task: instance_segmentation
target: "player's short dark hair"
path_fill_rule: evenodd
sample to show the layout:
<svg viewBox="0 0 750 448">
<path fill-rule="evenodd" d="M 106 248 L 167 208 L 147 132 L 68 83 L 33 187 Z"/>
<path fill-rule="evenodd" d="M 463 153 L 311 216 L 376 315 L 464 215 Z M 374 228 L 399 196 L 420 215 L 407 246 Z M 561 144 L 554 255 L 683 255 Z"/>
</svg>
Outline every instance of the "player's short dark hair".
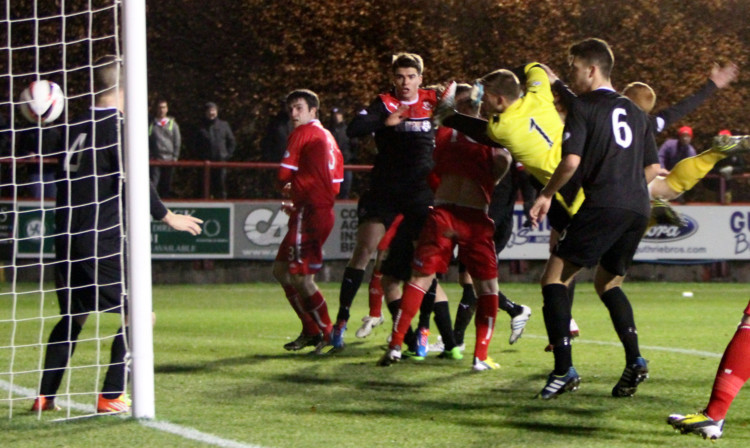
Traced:
<svg viewBox="0 0 750 448">
<path fill-rule="evenodd" d="M 456 100 L 456 110 L 465 106 L 470 107 L 473 113 L 475 113 L 478 111 L 480 103 L 472 104 L 471 92 L 473 88 L 470 84 L 466 83 L 457 83 L 456 88 L 455 96 Z M 465 99 L 461 97 L 466 95 Z"/>
<path fill-rule="evenodd" d="M 422 58 L 418 54 L 412 53 L 399 53 L 393 56 L 391 68 L 394 74 L 398 68 L 415 68 L 418 74 L 421 75 L 423 71 L 423 62 Z"/>
<path fill-rule="evenodd" d="M 121 61 L 114 55 L 106 55 L 99 58 L 94 61 L 94 87 L 98 95 L 106 92 L 116 87 L 122 78 L 121 67 Z"/>
<path fill-rule="evenodd" d="M 609 79 L 614 63 L 614 56 L 608 43 L 602 39 L 596 38 L 587 38 L 571 46 L 569 50 L 569 56 L 572 58 L 579 58 L 585 61 L 589 64 L 598 66 L 605 77 Z"/>
<path fill-rule="evenodd" d="M 488 74 L 481 78 L 481 83 L 483 84 L 485 91 L 496 95 L 500 95 L 510 99 L 516 99 L 520 97 L 521 93 L 521 88 L 519 80 L 514 73 L 506 69 L 499 69 Z"/>
<path fill-rule="evenodd" d="M 309 109 L 315 108 L 319 110 L 319 99 L 317 95 L 312 91 L 308 89 L 296 89 L 288 94 L 286 98 L 286 102 L 287 106 L 291 105 L 295 101 L 299 99 L 303 99 L 307 104 Z"/>
</svg>

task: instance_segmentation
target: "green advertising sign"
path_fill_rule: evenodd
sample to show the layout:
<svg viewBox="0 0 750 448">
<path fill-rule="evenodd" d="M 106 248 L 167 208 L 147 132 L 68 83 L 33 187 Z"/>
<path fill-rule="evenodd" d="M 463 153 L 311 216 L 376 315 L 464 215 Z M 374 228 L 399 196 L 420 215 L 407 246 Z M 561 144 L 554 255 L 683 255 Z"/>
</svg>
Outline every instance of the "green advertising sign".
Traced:
<svg viewBox="0 0 750 448">
<path fill-rule="evenodd" d="M 152 259 L 229 258 L 233 257 L 232 232 L 231 226 L 233 213 L 233 204 L 168 203 L 169 208 L 175 213 L 192 215 L 204 220 L 203 231 L 200 236 L 193 236 L 188 233 L 175 231 L 160 221 L 151 220 L 152 243 Z M 0 258 L 8 260 L 12 259 L 13 241 L 17 240 L 17 256 L 21 258 L 43 257 L 50 258 L 54 257 L 54 202 L 45 202 L 44 209 L 39 209 L 39 202 L 31 201 L 18 202 L 15 208 L 11 202 L 0 203 Z M 17 220 L 18 228 L 14 235 L 14 226 Z"/>
<path fill-rule="evenodd" d="M 38 201 L 21 201 L 14 208 L 13 203 L 7 202 L 0 203 L 0 250 L 3 259 L 11 260 L 13 251 L 13 242 L 17 241 L 17 256 L 23 258 L 54 257 L 54 214 L 52 202 L 45 202 L 42 209 Z M 17 224 L 17 232 L 13 230 Z"/>
<path fill-rule="evenodd" d="M 192 215 L 203 220 L 203 232 L 197 236 L 193 236 L 188 233 L 175 231 L 165 224 L 159 221 L 152 221 L 151 225 L 152 241 L 152 259 L 229 258 L 233 257 L 232 242 L 232 231 L 231 227 L 233 204 L 219 204 L 169 203 L 169 208 L 175 213 Z"/>
</svg>

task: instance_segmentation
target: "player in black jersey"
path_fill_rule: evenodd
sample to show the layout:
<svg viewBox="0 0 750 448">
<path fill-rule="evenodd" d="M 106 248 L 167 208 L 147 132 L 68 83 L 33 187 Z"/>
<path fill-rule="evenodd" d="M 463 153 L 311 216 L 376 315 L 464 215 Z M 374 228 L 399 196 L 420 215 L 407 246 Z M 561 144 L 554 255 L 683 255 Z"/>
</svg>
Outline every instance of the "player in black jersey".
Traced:
<svg viewBox="0 0 750 448">
<path fill-rule="evenodd" d="M 573 45 L 570 50 L 572 90 L 580 95 L 571 104 L 566 120 L 561 161 L 548 183 L 541 191 L 530 213 L 534 224 L 541 222 L 547 213 L 555 193 L 572 179 L 583 187 L 586 198 L 580 209 L 563 232 L 548 262 L 542 277 L 543 313 L 549 339 L 554 345 L 555 367 L 540 394 L 545 400 L 576 389 L 581 380 L 573 366 L 569 332 L 571 312 L 567 286 L 581 268 L 597 265 L 594 284 L 597 292 L 608 309 L 617 333 L 625 349 L 626 368 L 611 394 L 617 397 L 634 395 L 638 384 L 648 376 L 647 361 L 641 357 L 631 305 L 621 288 L 624 277 L 647 225 L 650 210 L 647 185 L 660 171 L 656 147 L 648 116 L 630 100 L 615 92 L 609 79 L 614 60 L 610 47 L 604 40 L 591 38 Z"/>
<path fill-rule="evenodd" d="M 358 204 L 359 223 L 356 247 L 344 273 L 340 294 L 340 304 L 332 340 L 334 348 L 343 349 L 343 335 L 349 317 L 349 309 L 362 281 L 365 269 L 385 231 L 400 212 L 404 217 L 392 241 L 388 254 L 381 267 L 383 288 L 390 312 L 394 313 L 398 311 L 399 282 L 410 278 L 413 245 L 426 218 L 433 194 L 427 183 L 427 177 L 433 165 L 434 132 L 431 117 L 437 102 L 436 90 L 421 89 L 423 66 L 422 57 L 411 53 L 402 53 L 395 56 L 391 68 L 394 91 L 381 94 L 360 114 L 353 118 L 347 129 L 347 136 L 358 137 L 374 133 L 378 151 L 371 174 L 370 188 L 361 197 Z M 364 321 L 375 319 L 379 316 L 366 316 Z"/>
<path fill-rule="evenodd" d="M 116 86 L 121 77 L 120 61 L 113 56 L 107 56 L 94 61 L 95 73 L 96 102 L 90 113 L 73 121 L 68 130 L 68 146 L 64 159 L 58 166 L 55 250 L 56 254 L 55 275 L 58 300 L 62 317 L 53 329 L 48 342 L 40 392 L 32 407 L 33 411 L 59 410 L 54 400 L 70 357 L 73 353 L 78 336 L 90 312 L 122 313 L 128 302 L 123 297 L 123 285 L 125 281 L 122 260 L 125 256 L 122 222 L 124 209 L 123 193 L 124 189 L 122 167 L 123 155 L 121 146 L 123 89 Z M 111 360 L 97 404 L 97 412 L 125 412 L 129 410 L 129 401 L 125 394 L 125 376 L 126 332 L 121 327 L 112 341 Z M 174 214 L 166 208 L 151 184 L 150 189 L 150 209 L 153 217 L 162 221 L 174 229 L 196 235 L 201 232 L 201 220 L 191 216 Z"/>
</svg>

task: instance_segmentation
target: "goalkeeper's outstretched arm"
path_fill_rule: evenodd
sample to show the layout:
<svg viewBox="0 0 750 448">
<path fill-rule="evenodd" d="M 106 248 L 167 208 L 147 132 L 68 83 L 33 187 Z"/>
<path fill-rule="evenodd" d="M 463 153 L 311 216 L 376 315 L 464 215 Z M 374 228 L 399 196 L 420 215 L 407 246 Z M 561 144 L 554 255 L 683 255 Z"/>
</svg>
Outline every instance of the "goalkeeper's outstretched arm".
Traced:
<svg viewBox="0 0 750 448">
<path fill-rule="evenodd" d="M 481 144 L 493 147 L 500 147 L 502 146 L 490 138 L 487 134 L 487 129 L 488 121 L 483 119 L 459 113 L 454 114 L 445 118 L 442 123 L 445 126 L 455 129 L 460 132 Z"/>
</svg>

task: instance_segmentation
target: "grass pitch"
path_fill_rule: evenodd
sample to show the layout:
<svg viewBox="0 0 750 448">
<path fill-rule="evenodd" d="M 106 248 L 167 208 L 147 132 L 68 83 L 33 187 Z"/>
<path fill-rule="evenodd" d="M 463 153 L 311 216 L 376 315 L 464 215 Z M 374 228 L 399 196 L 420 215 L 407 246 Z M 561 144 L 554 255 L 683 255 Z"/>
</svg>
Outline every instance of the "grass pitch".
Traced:
<svg viewBox="0 0 750 448">
<path fill-rule="evenodd" d="M 635 398 L 615 399 L 609 394 L 624 368 L 624 355 L 607 313 L 589 283 L 578 284 L 573 314 L 581 328 L 581 337 L 574 342 L 574 363 L 583 380 L 579 391 L 550 401 L 535 399 L 553 365 L 552 355 L 542 351 L 546 343 L 539 286 L 532 284 L 502 284 L 502 291 L 512 300 L 532 306 L 533 314 L 523 337 L 514 346 L 508 346 L 509 318 L 501 311 L 489 354 L 503 366 L 499 371 L 476 373 L 470 372 L 473 326 L 467 333 L 468 350 L 464 361 L 442 361 L 432 354 L 423 362 L 405 361 L 387 368 L 375 367 L 390 329 L 390 319 L 364 340 L 353 336 L 368 305 L 364 286 L 353 306 L 345 351 L 329 357 L 286 352 L 280 347 L 298 335 L 300 327 L 279 286 L 271 284 L 155 286 L 154 305 L 158 318 L 155 333 L 156 398 L 157 422 L 176 424 L 180 433 L 196 430 L 215 437 L 202 442 L 148 427 L 132 419 L 97 417 L 54 423 L 55 414 L 46 412 L 40 422 L 27 410 L 31 400 L 19 400 L 19 393 L 3 391 L 0 412 L 7 416 L 12 401 L 13 418 L 0 422 L 0 446 L 31 447 L 245 446 L 271 448 L 298 447 L 544 447 L 670 447 L 703 446 L 708 443 L 696 436 L 678 435 L 664 422 L 669 412 L 692 413 L 705 405 L 721 354 L 734 331 L 748 298 L 746 285 L 627 283 L 625 289 L 634 306 L 643 356 L 650 360 L 651 378 L 640 386 Z M 730 448 L 750 444 L 750 400 L 743 390 L 731 408 L 721 444 Z M 338 284 L 320 284 L 334 317 L 338 301 Z M 39 350 L 35 353 L 20 352 L 13 369 L 36 367 Z M 39 374 L 15 376 L 16 387 L 35 389 Z M 95 390 L 100 386 L 77 375 L 70 389 Z M 39 337 L 37 327 L 19 327 L 16 339 Z M 453 312 L 461 293 L 457 285 L 447 284 Z M 16 313 L 38 309 L 38 300 L 22 300 Z M 94 354 L 82 344 L 73 360 L 83 362 Z M 119 324 L 114 320 L 103 325 L 113 332 Z M 88 323 L 81 337 L 94 336 Z M 48 322 L 42 332 L 48 333 L 54 322 Z M 693 297 L 683 297 L 682 291 L 693 291 Z M 80 402 L 90 404 L 92 398 L 80 397 Z M 6 349 L 0 362 L 9 363 Z M 56 305 L 48 296 L 47 308 Z"/>
</svg>

